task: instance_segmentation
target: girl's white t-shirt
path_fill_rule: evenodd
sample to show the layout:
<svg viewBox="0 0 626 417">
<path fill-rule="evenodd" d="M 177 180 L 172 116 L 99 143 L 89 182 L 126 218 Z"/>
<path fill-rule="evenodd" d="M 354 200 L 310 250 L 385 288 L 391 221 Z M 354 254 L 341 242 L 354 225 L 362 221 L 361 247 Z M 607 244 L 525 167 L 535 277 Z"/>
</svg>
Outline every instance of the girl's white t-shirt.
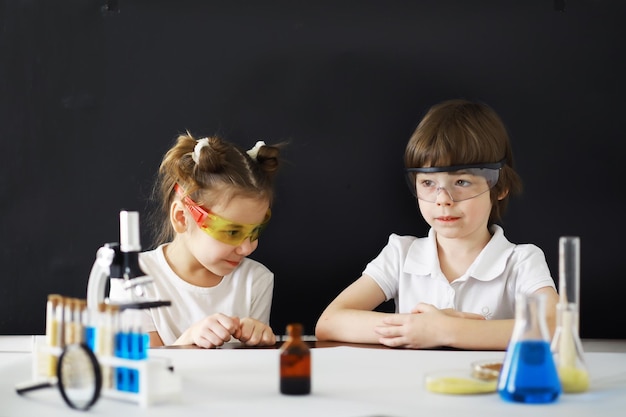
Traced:
<svg viewBox="0 0 626 417">
<path fill-rule="evenodd" d="M 419 303 L 429 303 L 440 309 L 452 308 L 460 311 L 480 314 L 489 319 L 511 319 L 515 317 L 515 298 L 517 293 L 530 294 L 543 287 L 555 287 L 543 251 L 535 245 L 529 244 L 516 245 L 507 240 L 501 227 L 494 224 L 491 228 L 492 235 L 491 239 L 463 276 L 456 278 L 450 283 L 441 271 L 438 257 L 434 229 L 429 230 L 428 237 L 420 238 L 409 236 L 390 235 L 388 242 L 378 256 L 367 265 L 363 273 L 373 278 L 383 291 L 387 300 L 394 299 L 397 313 L 409 313 Z"/>
<path fill-rule="evenodd" d="M 139 260 L 142 270 L 153 279 L 153 283 L 146 286 L 146 300 L 171 300 L 171 306 L 141 310 L 137 315 L 141 323 L 141 331 L 146 332 L 157 331 L 165 345 L 170 345 L 189 327 L 200 320 L 215 313 L 220 313 L 241 318 L 250 317 L 269 325 L 270 313 L 273 294 L 274 274 L 262 264 L 246 257 L 233 272 L 225 276 L 219 284 L 213 287 L 199 287 L 188 283 L 175 274 L 165 259 L 163 250 L 164 244 L 153 250 L 140 253 Z M 109 300 L 114 303 L 129 301 L 131 296 L 122 286 L 124 279 L 111 279 Z"/>
</svg>

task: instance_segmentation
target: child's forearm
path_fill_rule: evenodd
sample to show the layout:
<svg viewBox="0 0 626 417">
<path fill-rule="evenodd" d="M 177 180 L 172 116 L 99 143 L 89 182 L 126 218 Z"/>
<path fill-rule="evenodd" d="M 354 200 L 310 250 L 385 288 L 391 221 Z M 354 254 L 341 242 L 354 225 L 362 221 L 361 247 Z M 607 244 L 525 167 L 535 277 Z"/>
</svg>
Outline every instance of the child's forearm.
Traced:
<svg viewBox="0 0 626 417">
<path fill-rule="evenodd" d="M 514 319 L 504 320 L 478 320 L 459 318 L 450 318 L 444 332 L 446 338 L 445 345 L 462 349 L 481 350 L 506 350 L 511 337 L 514 324 Z"/>
<path fill-rule="evenodd" d="M 158 333 L 159 332 L 153 331 L 155 332 L 149 332 L 149 339 L 150 347 L 157 347 L 164 346 L 164 344 Z"/>
<path fill-rule="evenodd" d="M 322 314 L 316 325 L 315 334 L 318 340 L 325 341 L 336 341 L 352 343 L 362 343 L 379 344 L 380 336 L 374 332 L 374 328 L 382 323 L 382 318 L 389 314 L 380 312 L 348 309 L 342 309 L 334 311 L 327 311 Z"/>
</svg>

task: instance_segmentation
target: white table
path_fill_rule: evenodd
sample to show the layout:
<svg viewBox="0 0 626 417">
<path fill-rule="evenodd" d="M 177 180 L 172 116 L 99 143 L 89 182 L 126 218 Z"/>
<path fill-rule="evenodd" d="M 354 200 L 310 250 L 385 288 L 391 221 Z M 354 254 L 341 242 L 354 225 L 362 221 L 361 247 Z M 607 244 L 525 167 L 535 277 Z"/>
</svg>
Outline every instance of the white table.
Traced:
<svg viewBox="0 0 626 417">
<path fill-rule="evenodd" d="M 626 342 L 585 341 L 585 355 L 591 378 L 591 390 L 582 394 L 564 394 L 554 403 L 546 405 L 513 404 L 505 402 L 496 394 L 469 396 L 454 396 L 431 393 L 424 388 L 424 376 L 427 372 L 449 369 L 467 369 L 472 361 L 483 359 L 502 360 L 504 352 L 429 350 L 423 351 L 342 347 L 316 348 L 312 350 L 312 394 L 298 398 L 279 394 L 278 349 L 152 349 L 150 356 L 169 358 L 182 381 L 183 390 L 180 401 L 161 403 L 144 409 L 136 404 L 102 397 L 87 413 L 94 415 L 213 416 L 334 417 L 457 416 L 531 416 L 536 417 L 623 416 L 626 409 Z M 67 407 L 56 389 L 45 389 L 20 396 L 15 393 L 14 384 L 30 379 L 32 354 L 27 351 L 9 351 L 5 342 L 0 357 L 0 416 L 65 416 L 77 413 Z"/>
</svg>

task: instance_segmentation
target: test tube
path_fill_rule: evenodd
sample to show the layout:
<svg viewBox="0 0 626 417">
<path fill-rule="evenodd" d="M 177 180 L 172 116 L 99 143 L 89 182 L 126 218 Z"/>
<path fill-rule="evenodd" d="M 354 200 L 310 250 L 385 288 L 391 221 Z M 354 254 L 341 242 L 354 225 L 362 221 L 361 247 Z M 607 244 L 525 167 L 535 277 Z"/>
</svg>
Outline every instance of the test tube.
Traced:
<svg viewBox="0 0 626 417">
<path fill-rule="evenodd" d="M 64 341 L 65 345 L 73 344 L 82 342 L 82 313 L 79 299 L 69 297 L 65 299 L 64 308 Z"/>
<path fill-rule="evenodd" d="M 62 310 L 63 297 L 59 294 L 49 294 L 46 307 L 46 345 L 51 348 L 58 348 L 61 346 L 62 324 L 62 320 L 63 308 Z M 45 362 L 42 357 L 42 362 L 46 364 L 45 374 L 49 377 L 56 376 L 57 357 L 53 352 L 45 355 Z"/>
<path fill-rule="evenodd" d="M 46 344 L 49 346 L 60 346 L 60 339 L 59 318 L 58 309 L 62 302 L 63 297 L 58 294 L 49 294 L 46 309 Z"/>
<path fill-rule="evenodd" d="M 79 336 L 79 343 L 86 343 L 87 341 L 86 331 L 88 326 L 88 314 L 87 303 L 86 299 L 77 299 L 77 318 L 78 322 L 77 325 Z"/>
<path fill-rule="evenodd" d="M 119 357 L 132 360 L 143 360 L 147 359 L 147 350 L 149 342 L 149 337 L 147 333 L 142 332 L 141 323 L 141 316 L 142 312 L 132 309 L 127 309 L 120 315 L 120 328 L 116 335 L 115 354 Z M 116 367 L 116 386 L 118 390 L 138 393 L 140 389 L 139 382 L 140 378 L 138 369 L 133 367 Z"/>
<path fill-rule="evenodd" d="M 99 303 L 98 308 L 98 312 L 96 320 L 96 337 L 95 342 L 96 349 L 95 354 L 100 355 L 105 348 L 106 339 L 111 336 L 107 334 L 107 330 L 105 325 L 106 319 L 106 313 L 107 303 Z"/>
<path fill-rule="evenodd" d="M 117 306 L 102 303 L 98 332 L 98 353 L 100 357 L 108 358 L 114 356 L 114 341 L 116 329 L 115 318 L 118 310 Z M 101 368 L 102 373 L 103 387 L 109 389 L 113 388 L 114 368 L 108 365 L 102 365 Z"/>
<path fill-rule="evenodd" d="M 578 311 L 580 299 L 579 287 L 580 283 L 580 238 L 573 236 L 562 236 L 559 241 L 559 284 L 560 304 L 567 304 L 573 303 Z"/>
<path fill-rule="evenodd" d="M 557 328 L 551 344 L 551 348 L 558 371 L 563 391 L 567 393 L 577 393 L 587 391 L 589 384 L 589 377 L 584 360 L 582 344 L 579 335 L 579 308 L 580 266 L 580 238 L 575 236 L 562 236 L 559 241 L 559 302 L 557 306 Z"/>
</svg>

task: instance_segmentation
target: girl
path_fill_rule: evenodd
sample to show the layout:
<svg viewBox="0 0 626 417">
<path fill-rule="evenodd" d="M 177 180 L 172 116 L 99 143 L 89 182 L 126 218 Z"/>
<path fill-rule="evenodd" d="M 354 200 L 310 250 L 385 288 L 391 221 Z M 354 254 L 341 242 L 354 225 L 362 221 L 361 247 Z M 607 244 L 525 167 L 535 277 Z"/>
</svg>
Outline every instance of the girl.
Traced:
<svg viewBox="0 0 626 417">
<path fill-rule="evenodd" d="M 259 235 L 270 219 L 273 190 L 272 180 L 278 166 L 279 148 L 259 141 L 251 151 L 245 152 L 217 137 L 196 140 L 188 133 L 178 137 L 176 144 L 166 153 L 160 167 L 154 193 L 160 202 L 161 222 L 157 224 L 156 249 L 140 254 L 140 263 L 144 271 L 154 279 L 154 285 L 148 286 L 149 298 L 171 300 L 172 306 L 141 311 L 142 329 L 150 334 L 150 346 L 194 344 L 206 348 L 217 347 L 234 338 L 248 345 L 272 345 L 277 340 L 269 324 L 274 276 L 265 266 L 247 257 L 257 248 Z M 111 280 L 111 299 L 123 299 L 125 295 L 120 280 Z"/>
<path fill-rule="evenodd" d="M 494 223 L 500 220 L 510 195 L 521 191 L 521 181 L 513 167 L 513 157 L 509 138 L 503 122 L 491 108 L 483 104 L 460 100 L 450 100 L 432 107 L 419 124 L 407 145 L 404 157 L 407 177 L 411 191 L 417 199 L 421 215 L 431 228 L 427 237 L 421 238 L 391 234 L 387 244 L 375 259 L 367 265 L 361 277 L 344 290 L 323 312 L 316 325 L 317 339 L 364 343 L 380 343 L 391 347 L 422 348 L 445 346 L 468 349 L 506 349 L 513 328 L 516 293 L 544 293 L 547 298 L 547 322 L 553 333 L 558 297 L 543 252 L 532 244 L 516 245 L 506 240 L 502 228 Z M 372 311 L 383 302 L 394 298 L 396 307 L 396 314 Z"/>
</svg>

